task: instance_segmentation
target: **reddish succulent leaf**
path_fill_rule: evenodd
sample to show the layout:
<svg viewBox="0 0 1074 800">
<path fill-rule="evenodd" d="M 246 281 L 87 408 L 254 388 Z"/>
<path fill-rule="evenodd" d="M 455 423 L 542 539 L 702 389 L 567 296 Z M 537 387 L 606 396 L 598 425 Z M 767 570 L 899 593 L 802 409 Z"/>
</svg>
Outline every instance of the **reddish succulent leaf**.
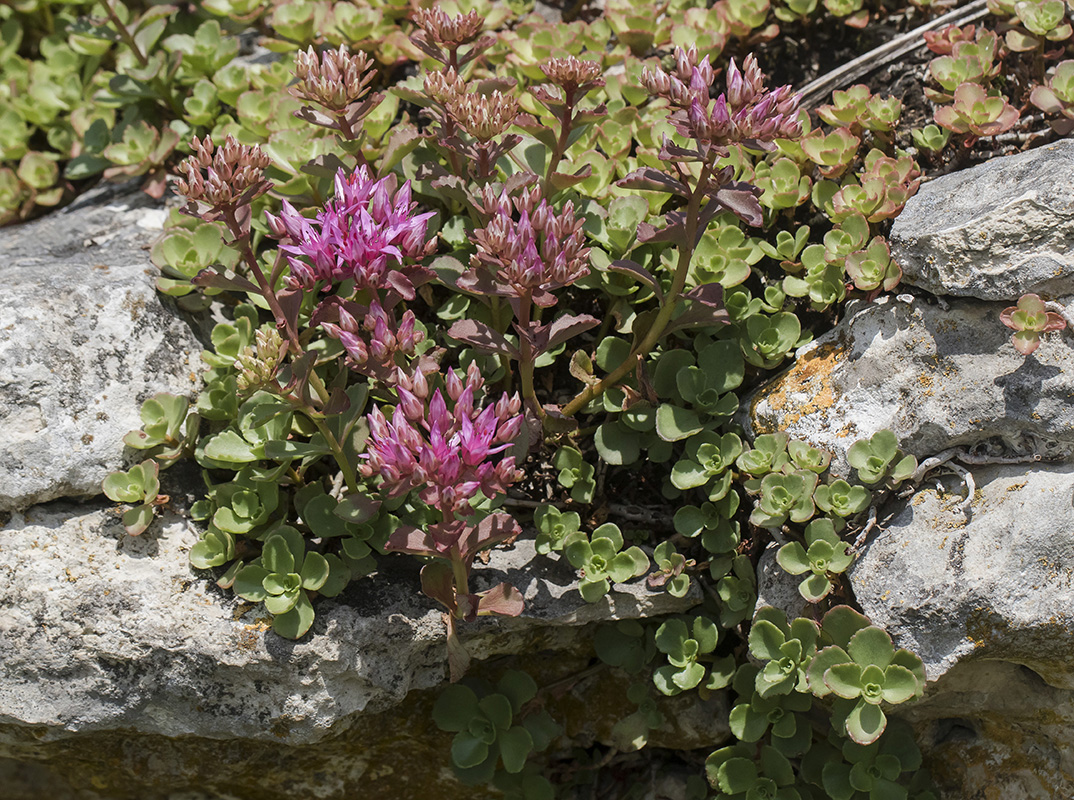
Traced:
<svg viewBox="0 0 1074 800">
<path fill-rule="evenodd" d="M 479 594 L 478 615 L 492 615 L 516 617 L 522 613 L 525 604 L 521 593 L 513 586 L 505 582 Z"/>
</svg>

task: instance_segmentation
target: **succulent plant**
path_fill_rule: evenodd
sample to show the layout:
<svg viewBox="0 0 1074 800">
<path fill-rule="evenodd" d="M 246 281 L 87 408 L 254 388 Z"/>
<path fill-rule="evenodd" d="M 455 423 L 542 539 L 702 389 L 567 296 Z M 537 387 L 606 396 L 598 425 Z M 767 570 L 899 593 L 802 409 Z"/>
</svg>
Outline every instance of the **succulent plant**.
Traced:
<svg viewBox="0 0 1074 800">
<path fill-rule="evenodd" d="M 1020 354 L 1029 355 L 1039 347 L 1041 334 L 1048 332 L 1065 329 L 1067 324 L 1063 316 L 1056 312 L 1047 310 L 1045 303 L 1035 294 L 1026 294 L 1020 298 L 1017 305 L 1004 309 L 1000 316 L 1002 323 L 1015 331 L 1011 341 Z"/>
</svg>

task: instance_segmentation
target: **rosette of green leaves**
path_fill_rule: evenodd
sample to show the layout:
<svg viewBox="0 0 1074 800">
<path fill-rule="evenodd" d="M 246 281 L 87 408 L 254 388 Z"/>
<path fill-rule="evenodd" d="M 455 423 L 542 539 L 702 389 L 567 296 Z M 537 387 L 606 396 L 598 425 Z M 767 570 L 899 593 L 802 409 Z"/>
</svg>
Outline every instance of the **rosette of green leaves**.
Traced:
<svg viewBox="0 0 1074 800">
<path fill-rule="evenodd" d="M 240 406 L 235 424 L 200 441 L 196 451 L 196 457 L 199 463 L 206 467 L 235 469 L 268 458 L 278 457 L 282 459 L 302 455 L 330 452 L 316 433 L 312 439 L 322 442 L 320 446 L 303 447 L 287 442 L 291 429 L 293 415 L 290 410 L 291 406 L 268 392 L 258 391 Z M 265 448 L 271 444 L 277 451 L 269 455 Z"/>
<path fill-rule="evenodd" d="M 687 559 L 677 551 L 673 543 L 669 541 L 665 541 L 658 544 L 654 550 L 653 559 L 657 569 L 647 577 L 646 583 L 649 588 L 656 588 L 663 587 L 670 594 L 675 597 L 684 597 L 690 589 L 690 577 L 684 571 L 687 566 L 693 566 L 695 562 Z"/>
<path fill-rule="evenodd" d="M 950 137 L 950 131 L 930 123 L 919 129 L 915 128 L 911 130 L 911 136 L 916 147 L 920 150 L 926 150 L 938 153 L 946 147 Z"/>
<path fill-rule="evenodd" d="M 621 620 L 611 625 L 602 626 L 594 637 L 594 648 L 598 657 L 606 664 L 622 669 L 630 674 L 637 674 L 650 662 L 657 651 L 652 629 L 635 620 Z"/>
<path fill-rule="evenodd" d="M 845 261 L 846 271 L 857 289 L 870 292 L 881 288 L 885 291 L 892 291 L 902 278 L 902 270 L 896 262 L 891 259 L 889 246 L 883 237 L 877 236 L 872 240 L 867 248 L 847 255 Z"/>
<path fill-rule="evenodd" d="M 249 466 L 238 471 L 230 482 L 210 486 L 206 498 L 194 504 L 191 510 L 191 517 L 198 520 L 209 519 L 217 529 L 233 534 L 244 534 L 256 539 L 270 521 L 271 516 L 279 506 L 279 489 L 278 480 L 281 469 L 266 472 L 253 466 Z"/>
<path fill-rule="evenodd" d="M 648 556 L 636 545 L 623 550 L 623 535 L 614 523 L 605 523 L 592 532 L 591 538 L 581 531 L 570 534 L 565 541 L 563 550 L 570 564 L 583 573 L 578 588 L 583 598 L 588 602 L 596 602 L 609 591 L 611 582 L 621 583 L 643 575 L 648 571 L 650 564 Z"/>
<path fill-rule="evenodd" d="M 603 460 L 612 465 L 628 465 L 637 462 L 644 449 L 648 462 L 665 463 L 672 455 L 672 443 L 661 438 L 657 433 L 657 409 L 645 402 L 638 402 L 623 408 L 625 397 L 621 389 L 613 389 L 603 395 L 604 410 L 615 415 L 600 425 L 594 436 L 595 449 Z"/>
<path fill-rule="evenodd" d="M 592 502 L 596 486 L 595 481 L 595 468 L 587 462 L 580 451 L 574 447 L 564 446 L 557 451 L 553 460 L 553 464 L 558 471 L 558 481 L 561 485 L 570 490 L 571 497 L 575 502 L 584 503 Z"/>
<path fill-rule="evenodd" d="M 123 438 L 124 444 L 135 449 L 150 451 L 146 454 L 153 458 L 166 468 L 193 449 L 198 430 L 199 418 L 197 414 L 187 417 L 190 403 L 186 398 L 166 393 L 160 393 L 143 402 L 140 413 L 143 428 L 128 433 Z"/>
<path fill-rule="evenodd" d="M 673 522 L 676 532 L 688 538 L 701 537 L 702 545 L 708 552 L 717 555 L 733 553 L 740 543 L 740 535 L 739 524 L 733 519 L 740 504 L 740 496 L 734 488 L 719 500 L 714 502 L 705 502 L 698 506 L 689 505 L 680 507 L 674 515 Z"/>
<path fill-rule="evenodd" d="M 736 219 L 729 214 L 715 221 L 700 240 L 691 260 L 688 283 L 691 287 L 717 282 L 725 288 L 731 288 L 744 282 L 750 275 L 752 265 L 757 263 L 763 256 L 756 239 L 747 236 L 741 229 Z M 665 251 L 665 259 L 673 258 L 673 251 Z M 674 265 L 669 262 L 669 266 L 673 271 Z"/>
<path fill-rule="evenodd" d="M 650 682 L 639 682 L 629 685 L 626 694 L 626 699 L 638 707 L 634 712 L 616 721 L 611 731 L 611 744 L 622 752 L 633 752 L 647 746 L 650 731 L 661 726 L 666 721 L 666 717 L 659 710 L 656 700 L 652 695 Z"/>
<path fill-rule="evenodd" d="M 802 796 L 794 786 L 795 773 L 790 761 L 772 746 L 761 746 L 758 758 L 753 749 L 742 745 L 734 745 L 713 752 L 706 760 L 706 775 L 710 784 L 717 790 L 716 800 L 802 800 Z"/>
<path fill-rule="evenodd" d="M 202 270 L 217 265 L 233 269 L 238 259 L 238 250 L 224 246 L 220 226 L 203 222 L 193 227 L 181 223 L 180 227 L 169 228 L 151 249 L 151 261 L 162 270 L 163 275 L 157 279 L 158 290 L 170 296 L 187 299 L 179 301 L 181 306 L 190 310 L 195 310 L 208 304 L 204 297 L 219 294 L 220 289 L 206 288 L 193 298 L 188 297 L 196 288 L 191 281 Z"/>
<path fill-rule="evenodd" d="M 771 473 L 762 477 L 760 485 L 760 494 L 750 518 L 751 524 L 766 528 L 780 528 L 788 519 L 797 523 L 806 522 L 815 514 L 813 495 L 819 477 L 816 473 L 808 470 L 796 470 L 788 474 L 780 473 Z"/>
<path fill-rule="evenodd" d="M 373 552 L 383 552 L 383 547 L 398 520 L 388 514 L 378 514 L 381 502 L 357 493 L 339 500 L 327 493 L 320 482 L 311 482 L 294 494 L 294 507 L 311 536 L 324 540 L 335 540 L 339 542 L 339 558 L 349 571 L 349 577 L 369 574 L 377 568 Z"/>
<path fill-rule="evenodd" d="M 1062 0 L 1022 0 L 1014 4 L 1016 21 L 1021 23 L 1021 29 L 1014 27 L 1006 32 L 1005 41 L 1009 49 L 1015 52 L 1024 52 L 1036 49 L 1043 50 L 1045 42 L 1058 42 L 1070 39 L 1073 27 L 1066 21 L 1067 9 Z"/>
<path fill-rule="evenodd" d="M 1051 127 L 1060 135 L 1068 135 L 1074 128 L 1074 60 L 1067 60 L 1059 63 L 1055 68 L 1054 74 L 1047 79 L 1046 84 L 1034 87 L 1030 96 L 1030 102 L 1038 108 L 1048 114 L 1060 114 L 1061 118 L 1050 122 Z"/>
<path fill-rule="evenodd" d="M 788 312 L 778 312 L 770 316 L 759 314 L 748 317 L 739 327 L 739 342 L 746 361 L 755 366 L 767 369 L 772 369 L 778 366 L 793 349 L 798 346 L 802 331 L 800 322 L 795 314 Z"/>
<path fill-rule="evenodd" d="M 757 611 L 751 627 L 748 641 L 750 654 L 766 664 L 756 673 L 755 690 L 761 697 L 799 692 L 809 692 L 807 671 L 816 653 L 820 629 L 816 622 L 799 616 L 788 624 L 785 612 L 767 605 Z"/>
<path fill-rule="evenodd" d="M 786 445 L 791 464 L 796 468 L 822 474 L 829 466 L 832 455 L 829 451 L 811 446 L 808 442 L 793 440 Z"/>
<path fill-rule="evenodd" d="M 850 484 L 840 479 L 827 484 L 818 486 L 814 493 L 814 500 L 818 508 L 834 517 L 841 528 L 844 518 L 852 516 L 859 513 L 867 508 L 871 499 L 871 493 L 863 487 Z"/>
<path fill-rule="evenodd" d="M 671 472 L 671 483 L 680 490 L 701 488 L 713 502 L 728 494 L 732 475 L 731 468 L 743 450 L 742 440 L 734 433 L 719 435 L 707 430 L 691 437 L 687 442 L 683 458 L 674 465 Z"/>
<path fill-rule="evenodd" d="M 833 585 L 830 575 L 844 572 L 853 562 L 853 556 L 847 553 L 848 544 L 839 538 L 830 519 L 818 519 L 810 523 L 805 530 L 805 548 L 801 543 L 791 542 L 781 547 L 776 556 L 777 562 L 787 572 L 793 575 L 807 574 L 798 587 L 802 597 L 810 602 L 818 602 L 829 594 Z"/>
<path fill-rule="evenodd" d="M 808 671 L 809 684 L 814 695 L 822 697 L 832 694 L 853 702 L 845 720 L 845 731 L 855 742 L 866 745 L 878 740 L 888 721 L 880 704 L 899 704 L 923 693 L 925 681 L 924 667 L 920 659 L 905 649 L 895 650 L 889 635 L 880 628 L 865 626 L 853 633 L 846 642 L 846 646 L 834 644 L 819 651 Z M 827 619 L 837 608 L 826 615 L 822 628 L 825 632 L 845 626 L 844 620 L 833 626 Z"/>
<path fill-rule="evenodd" d="M 729 685 L 734 673 L 734 656 L 716 658 L 712 654 L 718 644 L 719 626 L 712 620 L 703 616 L 696 616 L 689 627 L 683 619 L 676 618 L 665 621 L 657 630 L 655 640 L 656 648 L 666 655 L 668 663 L 657 668 L 653 674 L 653 681 L 658 690 L 669 697 L 700 686 L 706 690 L 716 690 Z"/>
<path fill-rule="evenodd" d="M 546 555 L 551 552 L 563 550 L 565 542 L 568 536 L 579 531 L 581 524 L 580 516 L 575 512 L 563 512 L 550 505 L 545 505 L 538 508 L 534 514 L 534 523 L 538 532 L 535 546 L 537 552 Z"/>
<path fill-rule="evenodd" d="M 728 722 L 732 732 L 741 742 L 756 742 L 770 732 L 772 746 L 785 756 L 797 756 L 808 750 L 812 737 L 812 726 L 805 716 L 812 707 L 813 698 L 810 694 L 793 691 L 781 694 L 771 693 L 763 696 L 753 688 L 758 681 L 758 668 L 746 662 L 735 672 L 733 684 L 740 701 L 731 709 Z"/>
<path fill-rule="evenodd" d="M 239 571 L 232 586 L 235 594 L 252 602 L 263 602 L 267 611 L 273 616 L 273 631 L 286 638 L 297 639 L 304 635 L 312 624 L 315 614 L 308 592 L 317 591 L 329 597 L 339 593 L 349 578 L 349 573 L 339 560 L 333 556 L 329 558 L 315 551 L 307 552 L 304 539 L 296 529 L 289 526 L 280 526 L 265 538 L 261 556 Z"/>
<path fill-rule="evenodd" d="M 810 197 L 811 183 L 810 177 L 802 174 L 801 170 L 795 162 L 787 158 L 779 158 L 770 165 L 758 165 L 753 182 L 764 192 L 759 200 L 762 206 L 776 211 L 796 207 L 807 201 Z"/>
<path fill-rule="evenodd" d="M 715 341 L 702 346 L 698 352 L 696 365 L 692 365 L 676 371 L 676 387 L 681 398 L 701 415 L 708 418 L 708 424 L 720 425 L 729 420 L 738 410 L 738 399 L 734 392 L 741 385 L 744 378 L 744 364 L 740 349 L 732 341 Z"/>
<path fill-rule="evenodd" d="M 168 498 L 158 498 L 160 486 L 159 479 L 159 464 L 153 460 L 146 460 L 125 472 L 121 471 L 109 474 L 102 483 L 102 490 L 107 497 L 115 502 L 134 505 L 122 515 L 122 522 L 128 534 L 134 536 L 144 532 L 154 518 L 156 506 Z"/>
<path fill-rule="evenodd" d="M 1045 303 L 1037 294 L 1026 294 L 1019 298 L 1017 305 L 1004 309 L 1000 316 L 1001 323 L 1017 332 L 1012 336 L 1012 342 L 1016 350 L 1023 355 L 1029 355 L 1039 347 L 1041 334 L 1048 332 L 1065 329 L 1067 324 L 1061 315 L 1053 311 L 1048 311 Z"/>
<path fill-rule="evenodd" d="M 506 772 L 513 774 L 521 772 L 530 753 L 545 749 L 558 732 L 558 727 L 544 710 L 522 716 L 523 708 L 537 695 L 537 685 L 527 673 L 512 670 L 505 673 L 494 688 L 486 682 L 474 682 L 474 687 L 458 683 L 447 686 L 434 705 L 431 717 L 441 730 L 455 733 L 451 748 L 452 763 L 459 777 L 468 784 L 488 783 L 501 763 Z"/>
<path fill-rule="evenodd" d="M 871 800 L 883 800 L 907 797 L 907 789 L 901 779 L 907 773 L 916 773 L 922 766 L 922 755 L 906 723 L 897 722 L 890 725 L 882 737 L 871 744 L 863 745 L 850 740 L 844 741 L 841 749 L 842 759 L 827 759 L 821 771 L 824 790 L 832 800 L 851 800 L 864 794 Z"/>
<path fill-rule="evenodd" d="M 917 468 L 917 462 L 915 456 L 903 454 L 900 450 L 894 433 L 889 430 L 881 430 L 867 440 L 861 440 L 852 444 L 847 453 L 847 462 L 857 470 L 858 477 L 864 484 L 875 484 L 887 478 L 892 486 L 896 486 L 911 476 Z"/>
<path fill-rule="evenodd" d="M 736 465 L 739 470 L 751 476 L 754 480 L 745 482 L 746 491 L 757 492 L 760 488 L 760 479 L 766 474 L 780 472 L 789 462 L 788 446 L 789 436 L 783 432 L 771 434 L 763 434 L 755 438 L 752 448 L 743 452 L 736 460 Z"/>
<path fill-rule="evenodd" d="M 710 567 L 713 578 L 718 578 L 716 588 L 720 603 L 720 625 L 725 628 L 730 628 L 748 618 L 751 614 L 756 601 L 757 584 L 756 573 L 749 558 L 739 554 L 729 561 L 725 559 L 714 559 Z"/>
<path fill-rule="evenodd" d="M 203 533 L 199 541 L 192 546 L 189 555 L 191 565 L 198 569 L 207 569 L 220 566 L 233 560 L 236 555 L 236 535 L 221 530 L 210 522 L 207 530 Z M 239 569 L 246 565 L 240 560 L 237 564 Z"/>
<path fill-rule="evenodd" d="M 845 298 L 845 287 L 844 272 L 840 258 L 832 255 L 824 244 L 811 244 L 801 252 L 801 275 L 787 275 L 782 282 L 782 288 L 789 297 L 808 297 L 814 310 L 824 310 Z"/>
</svg>

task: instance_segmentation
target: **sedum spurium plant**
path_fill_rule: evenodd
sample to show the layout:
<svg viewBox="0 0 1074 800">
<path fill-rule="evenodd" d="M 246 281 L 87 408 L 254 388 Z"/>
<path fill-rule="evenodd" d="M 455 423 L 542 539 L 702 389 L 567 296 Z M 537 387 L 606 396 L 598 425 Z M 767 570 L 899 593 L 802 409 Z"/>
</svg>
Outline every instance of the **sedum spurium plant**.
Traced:
<svg viewBox="0 0 1074 800">
<path fill-rule="evenodd" d="M 68 47 L 107 48 L 102 68 L 148 60 L 131 84 L 107 74 L 89 82 L 110 92 L 100 116 L 65 110 L 58 124 L 77 145 L 10 170 L 20 215 L 35 191 L 46 201 L 52 161 L 74 181 L 95 174 L 143 176 L 152 191 L 178 159 L 187 218 L 173 217 L 153 256 L 165 272 L 159 287 L 194 310 L 217 302 L 228 318 L 214 329 L 203 391 L 189 410 L 181 399 L 153 398 L 127 444 L 145 450 L 146 465 L 111 481 L 139 524 L 152 522 L 156 471 L 182 456 L 193 457 L 204 470 L 208 493 L 190 512 L 207 527 L 191 561 L 270 616 L 281 636 L 316 635 L 318 596 L 335 597 L 397 552 L 419 561 L 421 589 L 444 610 L 451 675 L 466 671 L 465 624 L 481 616 L 522 614 L 522 594 L 509 584 L 472 592 L 472 567 L 482 551 L 529 532 L 531 507 L 540 551 L 577 569 L 582 600 L 601 601 L 628 580 L 700 602 L 688 616 L 634 626 L 613 643 L 599 635 L 595 651 L 609 666 L 638 676 L 614 735 L 624 746 L 643 747 L 667 695 L 731 691 L 734 745 L 709 759 L 709 784 L 720 796 L 846 796 L 848 774 L 874 768 L 882 791 L 929 796 L 910 776 L 921 761 L 889 741 L 888 710 L 919 695 L 924 677 L 912 656 L 888 651 L 873 628 L 844 608 L 848 542 L 863 529 L 865 513 L 916 470 L 886 434 L 854 446 L 855 483 L 828 474 L 830 454 L 777 433 L 746 441 L 734 422 L 742 397 L 833 320 L 845 298 L 893 290 L 902 276 L 883 239 L 884 227 L 916 189 L 921 168 L 897 136 L 900 105 L 854 87 L 811 123 L 789 87 L 767 88 L 757 59 L 727 59 L 778 33 L 775 22 L 829 13 L 863 24 L 860 4 L 673 3 L 666 18 L 614 5 L 593 21 L 550 27 L 511 4 L 320 6 L 214 2 L 192 17 L 104 4 L 93 35 L 79 30 Z M 530 730 L 538 692 L 478 685 L 451 695 L 437 721 L 457 736 L 452 759 L 463 775 L 515 792 L 554 733 Z M 993 40 L 947 32 L 955 64 L 932 70 L 953 109 L 966 82 L 997 92 L 1003 63 Z M 756 611 L 757 559 L 772 540 L 785 542 L 776 562 L 799 580 L 811 610 L 795 621 Z M 652 504 L 673 503 L 667 529 L 633 530 L 614 505 L 627 491 Z M 230 33 L 251 23 L 283 58 L 269 67 L 241 68 Z M 17 154 L 28 124 L 22 117 L 0 139 Z"/>
</svg>

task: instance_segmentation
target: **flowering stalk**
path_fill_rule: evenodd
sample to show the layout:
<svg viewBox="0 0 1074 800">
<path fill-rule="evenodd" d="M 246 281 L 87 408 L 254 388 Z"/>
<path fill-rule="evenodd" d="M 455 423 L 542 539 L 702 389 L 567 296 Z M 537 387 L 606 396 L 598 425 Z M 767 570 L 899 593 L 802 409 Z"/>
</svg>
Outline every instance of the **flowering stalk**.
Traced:
<svg viewBox="0 0 1074 800">
<path fill-rule="evenodd" d="M 533 376 L 536 357 L 572 336 L 597 325 L 599 321 L 589 315 L 566 315 L 545 326 L 533 320 L 533 307 L 550 308 L 558 302 L 552 291 L 571 284 L 588 273 L 589 249 L 584 247 L 583 220 L 575 216 L 573 203 L 567 202 L 557 216 L 543 197 L 540 188 L 536 186 L 507 198 L 487 186 L 483 191 L 480 211 L 489 219 L 488 225 L 474 232 L 472 239 L 478 251 L 471 257 L 471 267 L 456 282 L 459 288 L 482 297 L 506 298 L 515 318 L 513 326 L 519 337 L 518 348 L 511 346 L 498 330 L 490 329 L 473 320 L 465 320 L 453 325 L 448 334 L 480 349 L 518 360 L 523 397 L 535 413 L 543 417 L 543 410 L 535 395 Z"/>
<path fill-rule="evenodd" d="M 569 146 L 571 132 L 578 123 L 592 121 L 605 115 L 604 103 L 586 112 L 577 111 L 577 104 L 588 92 L 605 84 L 601 76 L 601 65 L 597 62 L 581 60 L 573 56 L 562 58 L 551 58 L 541 64 L 541 69 L 559 92 L 554 92 L 544 85 L 530 88 L 531 94 L 557 117 L 560 131 L 553 141 L 552 151 L 542 185 L 546 194 L 551 194 L 552 177 Z"/>
<path fill-rule="evenodd" d="M 509 448 L 522 429 L 521 400 L 504 393 L 499 401 L 478 407 L 475 396 L 484 383 L 478 368 L 472 363 L 464 379 L 449 368 L 443 383 L 452 408 L 439 388 L 431 392 L 427 377 L 419 371 L 412 376 L 400 373 L 395 384 L 399 400 L 389 420 L 378 406 L 368 414 L 370 436 L 359 472 L 366 477 L 381 476 L 383 489 L 390 499 L 416 490 L 419 500 L 439 510 L 442 519 L 424 530 L 402 525 L 389 539 L 385 549 L 435 558 L 422 569 L 423 592 L 447 608 L 449 662 L 453 681 L 462 676 L 469 659 L 456 634 L 456 622 L 490 614 L 517 616 L 524 606 L 520 593 L 507 583 L 484 592 L 470 593 L 468 581 L 473 559 L 479 551 L 520 534 L 521 528 L 508 514 L 493 514 L 475 523 L 467 521 L 473 512 L 471 501 L 479 492 L 490 498 L 505 492 L 508 485 L 522 478 L 512 455 L 491 460 Z"/>
<path fill-rule="evenodd" d="M 201 140 L 194 136 L 192 143 L 194 154 L 179 165 L 179 169 L 186 177 L 178 181 L 178 191 L 190 201 L 181 209 L 182 213 L 208 221 L 222 221 L 232 237 L 227 243 L 239 250 L 258 286 L 248 286 L 259 292 L 269 305 L 278 327 L 284 329 L 294 355 L 302 352 L 294 322 L 284 311 L 274 289 L 265 276 L 250 245 L 251 202 L 272 188 L 262 172 L 272 162 L 258 147 L 241 145 L 229 134 L 221 147 L 215 147 L 210 135 Z M 207 286 L 219 281 L 221 276 L 204 271 L 193 281 L 199 285 Z"/>
<path fill-rule="evenodd" d="M 290 89 L 292 96 L 321 106 L 327 113 L 306 105 L 294 115 L 315 125 L 337 130 L 344 141 L 360 143 L 364 135 L 360 122 L 381 103 L 384 97 L 381 93 L 369 94 L 372 82 L 376 75 L 372 62 L 365 53 L 349 54 L 341 44 L 337 51 L 328 50 L 319 54 L 312 47 L 296 55 L 295 70 L 300 82 Z M 366 163 L 359 146 L 356 153 L 360 164 Z"/>
<path fill-rule="evenodd" d="M 686 199 L 686 209 L 667 214 L 668 225 L 659 230 L 644 224 L 639 227 L 638 241 L 672 241 L 678 243 L 679 254 L 670 290 L 664 294 L 658 313 L 646 334 L 619 367 L 578 394 L 562 409 L 565 415 L 577 414 L 586 404 L 626 377 L 660 340 L 670 323 L 682 299 L 711 308 L 708 324 L 727 323 L 720 299 L 722 292 L 706 295 L 705 286 L 683 295 L 694 250 L 710 221 L 726 209 L 751 225 L 763 223 L 757 187 L 733 181 L 733 166 L 719 167 L 719 160 L 729 154 L 731 145 L 773 152 L 775 139 L 799 137 L 802 127 L 797 120 L 800 98 L 787 85 L 771 91 L 765 90 L 764 77 L 752 56 L 747 56 L 740 71 L 732 59 L 727 71 L 725 92 L 712 99 L 710 91 L 716 74 L 706 59 L 699 63 L 696 50 L 676 48 L 676 69 L 672 75 L 660 69 L 644 71 L 642 80 L 649 92 L 667 100 L 672 110 L 668 118 L 680 135 L 691 140 L 689 148 L 677 145 L 665 136 L 659 157 L 673 167 L 674 174 L 644 167 L 618 182 L 622 187 L 670 192 Z M 696 178 L 685 165 L 695 163 L 700 166 Z M 629 265 L 638 274 L 649 275 L 639 264 Z"/>
</svg>

